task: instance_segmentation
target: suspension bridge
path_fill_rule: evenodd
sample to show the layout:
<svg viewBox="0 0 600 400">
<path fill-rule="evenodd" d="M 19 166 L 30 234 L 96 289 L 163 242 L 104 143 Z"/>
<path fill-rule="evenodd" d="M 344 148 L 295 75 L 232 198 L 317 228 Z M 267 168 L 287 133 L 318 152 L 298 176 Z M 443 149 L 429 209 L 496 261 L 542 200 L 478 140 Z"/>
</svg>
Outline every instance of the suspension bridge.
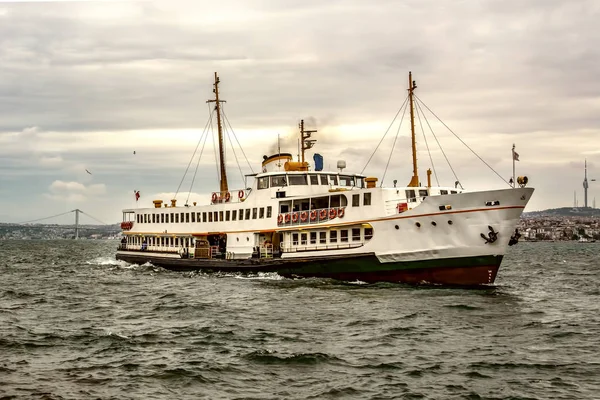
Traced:
<svg viewBox="0 0 600 400">
<path fill-rule="evenodd" d="M 74 209 L 66 212 L 50 216 L 27 221 L 17 223 L 17 225 L 27 225 L 56 218 L 66 215 L 74 213 L 75 217 L 74 225 L 53 225 L 54 228 L 65 229 L 74 229 L 74 238 L 75 240 L 79 239 L 80 229 L 81 229 L 80 218 L 80 214 L 85 216 L 102 225 L 103 226 L 109 227 L 116 224 L 108 224 L 87 213 L 82 210 L 78 209 Z M 115 225 L 115 234 L 121 231 L 116 225 Z M 86 230 L 93 229 L 99 229 L 97 228 L 91 228 L 87 225 Z"/>
</svg>

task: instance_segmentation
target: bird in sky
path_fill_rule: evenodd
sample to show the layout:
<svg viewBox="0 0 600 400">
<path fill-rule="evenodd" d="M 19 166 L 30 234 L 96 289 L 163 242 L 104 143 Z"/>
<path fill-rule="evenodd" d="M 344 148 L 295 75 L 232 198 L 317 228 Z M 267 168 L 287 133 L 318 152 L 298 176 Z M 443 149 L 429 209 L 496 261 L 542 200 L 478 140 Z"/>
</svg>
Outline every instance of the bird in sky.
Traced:
<svg viewBox="0 0 600 400">
<path fill-rule="evenodd" d="M 86 172 L 91 175 L 92 173 L 87 169 L 85 169 Z"/>
</svg>

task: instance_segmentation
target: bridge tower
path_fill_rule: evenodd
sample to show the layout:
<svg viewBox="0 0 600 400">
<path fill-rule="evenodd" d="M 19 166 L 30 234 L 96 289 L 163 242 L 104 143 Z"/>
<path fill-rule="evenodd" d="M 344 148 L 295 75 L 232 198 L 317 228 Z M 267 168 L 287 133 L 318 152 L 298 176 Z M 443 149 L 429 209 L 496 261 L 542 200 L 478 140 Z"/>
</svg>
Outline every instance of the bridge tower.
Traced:
<svg viewBox="0 0 600 400">
<path fill-rule="evenodd" d="M 79 213 L 82 212 L 81 210 L 77 209 L 75 209 L 75 240 L 77 240 L 79 235 Z"/>
</svg>

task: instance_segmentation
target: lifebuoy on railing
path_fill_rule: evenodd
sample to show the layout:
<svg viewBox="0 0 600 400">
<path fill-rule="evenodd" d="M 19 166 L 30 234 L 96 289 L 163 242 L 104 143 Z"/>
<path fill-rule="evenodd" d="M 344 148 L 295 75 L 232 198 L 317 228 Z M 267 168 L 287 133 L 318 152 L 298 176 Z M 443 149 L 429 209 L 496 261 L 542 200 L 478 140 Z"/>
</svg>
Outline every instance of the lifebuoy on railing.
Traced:
<svg viewBox="0 0 600 400">
<path fill-rule="evenodd" d="M 298 212 L 294 212 L 292 215 L 292 222 L 297 222 L 299 217 L 299 213 Z"/>
<path fill-rule="evenodd" d="M 278 224 L 281 224 L 283 222 L 284 218 L 283 214 L 279 214 L 277 220 Z"/>
<path fill-rule="evenodd" d="M 329 210 L 329 219 L 334 219 L 337 215 L 337 209 L 333 208 L 332 208 L 330 209 Z"/>
<path fill-rule="evenodd" d="M 300 219 L 302 222 L 306 222 L 308 218 L 308 212 L 306 211 L 302 211 L 300 214 Z"/>
<path fill-rule="evenodd" d="M 125 221 L 120 224 L 122 230 L 128 230 L 132 229 L 133 223 L 132 221 Z"/>
<path fill-rule="evenodd" d="M 311 221 L 315 221 L 317 216 L 317 214 L 316 210 L 312 210 L 311 212 L 310 210 L 310 219 Z"/>
<path fill-rule="evenodd" d="M 289 223 L 290 221 L 291 216 L 290 215 L 288 212 L 285 216 L 285 223 Z"/>
<path fill-rule="evenodd" d="M 231 196 L 230 192 L 226 192 L 225 197 L 225 201 L 228 202 L 230 201 Z"/>
<path fill-rule="evenodd" d="M 321 209 L 319 213 L 320 220 L 321 219 L 325 219 L 327 216 L 327 210 L 325 209 Z"/>
<path fill-rule="evenodd" d="M 212 196 L 211 198 L 213 203 L 217 201 L 218 197 L 217 193 L 215 191 L 214 193 L 213 191 Z"/>
<path fill-rule="evenodd" d="M 339 218 L 343 218 L 345 214 L 345 208 L 339 208 L 338 211 L 338 216 Z"/>
<path fill-rule="evenodd" d="M 244 197 L 244 190 L 239 190 L 238 193 L 238 198 L 241 199 Z"/>
</svg>

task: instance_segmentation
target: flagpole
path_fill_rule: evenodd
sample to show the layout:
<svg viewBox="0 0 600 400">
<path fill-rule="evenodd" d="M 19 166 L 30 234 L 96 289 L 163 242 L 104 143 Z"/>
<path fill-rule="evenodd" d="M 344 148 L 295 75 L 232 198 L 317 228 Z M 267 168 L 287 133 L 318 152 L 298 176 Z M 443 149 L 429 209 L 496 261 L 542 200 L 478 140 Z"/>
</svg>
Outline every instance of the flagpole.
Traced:
<svg viewBox="0 0 600 400">
<path fill-rule="evenodd" d="M 512 185 L 514 189 L 515 187 L 516 180 L 515 171 L 515 145 L 513 142 L 512 151 L 512 162 L 513 172 L 512 176 L 513 180 Z"/>
</svg>

